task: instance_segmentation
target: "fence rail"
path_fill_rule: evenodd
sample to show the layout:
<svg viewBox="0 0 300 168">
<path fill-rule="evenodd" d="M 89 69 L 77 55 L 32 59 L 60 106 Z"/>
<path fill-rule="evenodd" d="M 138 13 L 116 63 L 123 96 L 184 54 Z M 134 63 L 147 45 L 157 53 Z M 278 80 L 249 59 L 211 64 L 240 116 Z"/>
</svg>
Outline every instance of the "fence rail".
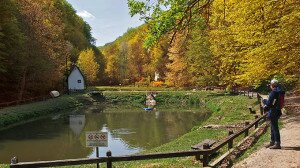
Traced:
<svg viewBox="0 0 300 168">
<path fill-rule="evenodd" d="M 142 154 L 123 156 L 113 156 L 109 150 L 106 154 L 106 157 L 91 158 L 75 159 L 62 160 L 50 161 L 28 162 L 18 163 L 17 158 L 13 158 L 10 166 L 11 168 L 46 167 L 64 166 L 71 165 L 91 164 L 98 163 L 106 163 L 107 168 L 112 168 L 112 162 L 129 161 L 143 160 L 156 159 L 160 159 L 167 158 L 180 157 L 195 156 L 196 158 L 200 158 L 200 155 L 203 156 L 201 160 L 203 167 L 209 166 L 210 155 L 216 152 L 220 149 L 226 145 L 228 145 L 228 150 L 231 150 L 233 147 L 233 140 L 243 134 L 246 138 L 249 134 L 249 130 L 253 127 L 258 128 L 259 124 L 261 124 L 266 121 L 266 114 L 264 114 L 259 117 L 256 114 L 254 122 L 245 122 L 244 128 L 239 131 L 235 133 L 229 131 L 227 138 L 220 142 L 216 144 L 213 148 L 208 148 L 210 147 L 204 144 L 204 149 L 198 150 L 193 150 L 173 152 L 164 153 Z M 262 98 L 261 95 L 257 94 L 257 97 L 260 103 Z"/>
</svg>

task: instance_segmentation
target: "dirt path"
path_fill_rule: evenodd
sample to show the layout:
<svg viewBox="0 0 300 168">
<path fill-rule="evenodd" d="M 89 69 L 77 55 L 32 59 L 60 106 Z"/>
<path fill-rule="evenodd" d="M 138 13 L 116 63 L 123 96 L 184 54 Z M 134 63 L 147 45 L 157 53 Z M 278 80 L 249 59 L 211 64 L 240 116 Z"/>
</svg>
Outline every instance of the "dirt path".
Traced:
<svg viewBox="0 0 300 168">
<path fill-rule="evenodd" d="M 289 95 L 287 95 L 286 101 L 286 108 L 289 113 L 293 113 L 282 117 L 284 125 L 280 131 L 281 135 L 281 143 L 282 149 L 278 150 L 274 150 L 263 147 L 256 152 L 251 155 L 247 158 L 236 164 L 232 167 L 239 168 L 300 168 L 300 94 L 296 92 Z"/>
</svg>

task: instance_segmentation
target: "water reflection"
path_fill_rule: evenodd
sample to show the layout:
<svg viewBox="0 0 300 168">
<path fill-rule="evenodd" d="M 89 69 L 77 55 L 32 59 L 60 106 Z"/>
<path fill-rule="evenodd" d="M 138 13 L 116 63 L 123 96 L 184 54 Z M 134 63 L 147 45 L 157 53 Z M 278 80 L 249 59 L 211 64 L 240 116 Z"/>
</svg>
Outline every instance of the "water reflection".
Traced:
<svg viewBox="0 0 300 168">
<path fill-rule="evenodd" d="M 69 115 L 69 125 L 72 131 L 78 136 L 79 136 L 83 129 L 85 125 L 85 115 Z"/>
<path fill-rule="evenodd" d="M 206 118 L 206 113 L 196 113 L 192 112 L 199 109 L 190 110 L 190 112 L 181 112 L 185 110 L 175 111 L 176 110 L 159 109 L 159 111 L 146 112 L 141 109 L 111 108 L 105 108 L 93 106 L 84 110 L 56 115 L 45 119 L 29 123 L 0 132 L 0 163 L 9 163 L 11 157 L 18 156 L 20 162 L 27 161 L 48 160 L 76 158 L 95 157 L 95 148 L 85 147 L 85 131 L 103 131 L 108 132 L 108 147 L 100 147 L 100 156 L 104 156 L 107 150 L 111 150 L 113 155 L 124 155 L 136 153 L 140 151 L 158 146 L 170 141 L 182 135 L 192 128 L 194 124 Z"/>
</svg>

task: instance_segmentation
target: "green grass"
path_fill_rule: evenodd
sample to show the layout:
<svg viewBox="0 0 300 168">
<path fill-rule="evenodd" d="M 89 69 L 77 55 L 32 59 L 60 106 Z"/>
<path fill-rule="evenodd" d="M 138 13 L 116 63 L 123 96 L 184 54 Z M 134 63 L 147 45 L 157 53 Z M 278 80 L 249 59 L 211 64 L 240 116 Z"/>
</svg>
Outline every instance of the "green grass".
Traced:
<svg viewBox="0 0 300 168">
<path fill-rule="evenodd" d="M 60 97 L 38 102 L 27 104 L 10 107 L 0 109 L 0 130 L 1 130 L 26 122 L 30 121 L 55 113 L 60 112 L 64 110 L 81 106 L 88 103 L 89 102 L 87 99 L 86 95 L 82 94 L 73 94 L 69 95 L 64 95 Z"/>
<path fill-rule="evenodd" d="M 0 168 L 9 168 L 9 165 L 5 164 L 0 164 Z"/>
<path fill-rule="evenodd" d="M 108 91 L 173 91 L 184 90 L 179 88 L 174 88 L 158 87 L 150 87 L 142 86 L 138 87 L 132 86 L 96 86 L 94 87 L 89 87 L 88 90 L 100 90 L 105 91 L 103 90 Z"/>
</svg>

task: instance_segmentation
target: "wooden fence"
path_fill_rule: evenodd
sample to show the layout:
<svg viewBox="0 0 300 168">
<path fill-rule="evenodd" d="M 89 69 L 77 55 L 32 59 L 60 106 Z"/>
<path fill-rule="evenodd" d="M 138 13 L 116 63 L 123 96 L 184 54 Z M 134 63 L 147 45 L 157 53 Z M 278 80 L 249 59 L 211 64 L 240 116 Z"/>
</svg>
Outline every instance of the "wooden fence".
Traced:
<svg viewBox="0 0 300 168">
<path fill-rule="evenodd" d="M 203 167 L 209 166 L 210 159 L 210 155 L 215 154 L 218 150 L 227 145 L 228 146 L 228 150 L 232 150 L 233 146 L 233 140 L 243 134 L 246 138 L 249 134 L 249 130 L 254 127 L 254 128 L 258 128 L 260 124 L 264 123 L 266 120 L 266 114 L 260 115 L 260 117 L 256 115 L 254 121 L 250 123 L 251 122 L 245 122 L 244 128 L 235 133 L 229 131 L 227 138 L 213 146 L 213 148 L 211 148 L 207 145 L 204 144 L 203 149 L 199 150 L 193 150 L 173 152 L 160 153 L 146 154 L 142 154 L 123 156 L 112 156 L 112 154 L 109 150 L 106 154 L 106 157 L 90 158 L 74 159 L 62 160 L 48 161 L 28 162 L 18 163 L 18 160 L 15 156 L 11 161 L 10 168 L 17 168 L 50 167 L 60 166 L 75 165 L 89 164 L 100 163 L 106 163 L 107 168 L 112 168 L 113 162 L 128 161 L 146 160 L 155 159 L 161 159 L 165 158 L 182 157 L 194 156 L 199 159 L 201 155 L 202 157 L 201 161 Z M 259 103 L 262 98 L 258 93 L 257 96 Z"/>
</svg>

